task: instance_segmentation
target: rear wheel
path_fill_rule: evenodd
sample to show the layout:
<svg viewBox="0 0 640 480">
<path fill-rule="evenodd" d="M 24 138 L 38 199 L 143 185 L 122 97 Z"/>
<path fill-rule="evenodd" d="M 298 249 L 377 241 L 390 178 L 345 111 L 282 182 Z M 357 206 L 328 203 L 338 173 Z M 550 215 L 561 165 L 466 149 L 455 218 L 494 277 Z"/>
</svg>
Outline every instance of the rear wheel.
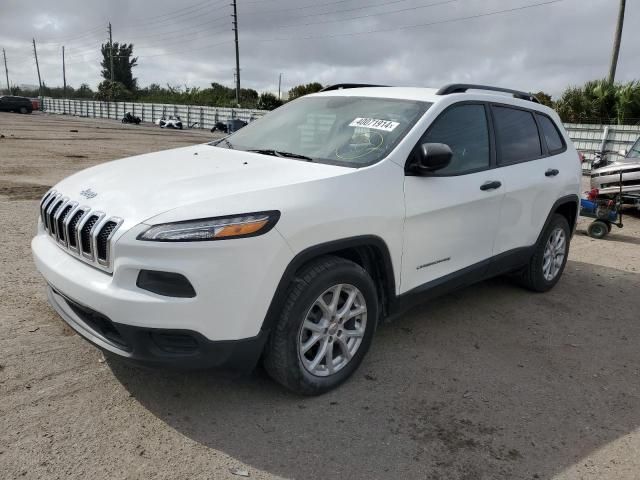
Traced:
<svg viewBox="0 0 640 480">
<path fill-rule="evenodd" d="M 25 114 L 29 113 L 29 109 L 27 107 L 23 106 L 21 107 L 20 107 L 19 111 L 21 114 Z"/>
<path fill-rule="evenodd" d="M 375 285 L 366 271 L 356 263 L 337 257 L 323 257 L 304 267 L 297 275 L 289 290 L 286 302 L 266 347 L 264 362 L 267 372 L 277 381 L 295 392 L 308 395 L 318 395 L 334 388 L 343 382 L 356 370 L 370 346 L 378 317 L 378 304 Z"/>
<path fill-rule="evenodd" d="M 570 232 L 569 226 L 565 217 L 559 214 L 554 214 L 544 231 L 527 266 L 522 273 L 520 279 L 523 286 L 537 292 L 544 292 L 550 290 L 559 280 L 565 267 L 569 252 Z"/>
<path fill-rule="evenodd" d="M 590 237 L 597 239 L 600 239 L 604 237 L 609 233 L 610 229 L 606 222 L 599 220 L 594 220 L 588 227 L 587 231 Z"/>
</svg>

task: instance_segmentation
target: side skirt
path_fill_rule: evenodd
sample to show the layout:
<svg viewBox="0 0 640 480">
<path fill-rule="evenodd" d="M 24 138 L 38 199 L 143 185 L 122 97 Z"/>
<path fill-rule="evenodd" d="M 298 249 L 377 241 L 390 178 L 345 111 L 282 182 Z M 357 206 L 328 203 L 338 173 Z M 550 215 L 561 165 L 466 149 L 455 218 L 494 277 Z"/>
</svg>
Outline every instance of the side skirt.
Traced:
<svg viewBox="0 0 640 480">
<path fill-rule="evenodd" d="M 514 249 L 447 275 L 419 286 L 396 297 L 392 303 L 387 319 L 392 319 L 405 312 L 409 309 L 417 305 L 487 279 L 500 275 L 515 271 L 527 265 L 535 250 L 535 245 L 532 246 Z"/>
</svg>

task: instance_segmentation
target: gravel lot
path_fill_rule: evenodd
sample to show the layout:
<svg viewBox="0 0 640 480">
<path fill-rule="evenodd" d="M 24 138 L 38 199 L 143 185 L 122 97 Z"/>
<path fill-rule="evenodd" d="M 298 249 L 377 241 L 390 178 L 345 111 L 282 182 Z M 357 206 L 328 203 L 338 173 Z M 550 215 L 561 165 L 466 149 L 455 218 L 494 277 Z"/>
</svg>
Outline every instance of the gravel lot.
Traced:
<svg viewBox="0 0 640 480">
<path fill-rule="evenodd" d="M 0 478 L 57 479 L 200 479 L 241 478 L 231 472 L 246 471 L 252 478 L 349 479 L 639 479 L 640 470 L 640 215 L 627 219 L 625 229 L 615 229 L 607 240 L 594 241 L 585 235 L 586 222 L 580 222 L 563 279 L 550 294 L 531 294 L 502 279 L 488 281 L 436 300 L 379 329 L 371 351 L 354 378 L 338 390 L 317 398 L 300 398 L 286 392 L 259 371 L 249 378 L 233 379 L 206 372 L 189 373 L 143 370 L 110 360 L 67 328 L 45 301 L 44 282 L 33 266 L 29 243 L 34 232 L 39 198 L 49 187 L 67 175 L 97 163 L 134 154 L 204 142 L 212 136 L 206 131 L 162 131 L 156 127 L 122 125 L 118 122 L 37 114 L 0 114 L 0 253 Z"/>
</svg>

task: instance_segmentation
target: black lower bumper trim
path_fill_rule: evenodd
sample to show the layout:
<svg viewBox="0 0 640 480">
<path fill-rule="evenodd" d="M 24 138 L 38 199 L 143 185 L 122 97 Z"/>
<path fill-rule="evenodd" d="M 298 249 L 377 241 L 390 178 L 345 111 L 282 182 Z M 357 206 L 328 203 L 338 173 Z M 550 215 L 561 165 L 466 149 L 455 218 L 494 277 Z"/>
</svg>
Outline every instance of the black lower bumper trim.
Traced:
<svg viewBox="0 0 640 480">
<path fill-rule="evenodd" d="M 254 369 L 262 353 L 268 335 L 262 330 L 257 336 L 245 339 L 224 341 L 212 341 L 195 331 L 179 329 L 167 329 L 140 327 L 114 322 L 100 313 L 71 299 L 54 288 L 49 287 L 58 297 L 51 302 L 65 302 L 77 318 L 68 318 L 56 308 L 62 319 L 82 337 L 105 352 L 115 354 L 128 361 L 142 365 L 183 369 L 220 369 L 243 373 L 248 373 Z M 108 345 L 102 345 L 93 340 L 91 335 Z"/>
</svg>

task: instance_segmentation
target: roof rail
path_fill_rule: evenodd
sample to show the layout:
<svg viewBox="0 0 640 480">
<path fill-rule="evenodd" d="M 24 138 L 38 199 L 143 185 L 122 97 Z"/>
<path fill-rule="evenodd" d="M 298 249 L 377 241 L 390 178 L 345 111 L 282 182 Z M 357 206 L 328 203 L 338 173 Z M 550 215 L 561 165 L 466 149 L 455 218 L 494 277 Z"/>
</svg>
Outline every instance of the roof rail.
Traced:
<svg viewBox="0 0 640 480">
<path fill-rule="evenodd" d="M 375 87 L 386 87 L 386 85 L 361 84 L 355 83 L 342 83 L 340 84 L 336 84 L 327 86 L 321 89 L 320 92 L 331 91 L 336 90 L 356 88 Z"/>
<path fill-rule="evenodd" d="M 454 93 L 463 93 L 470 89 L 492 91 L 512 94 L 514 98 L 530 101 L 536 103 L 540 103 L 540 101 L 531 93 L 499 87 L 471 84 L 448 84 L 439 89 L 436 93 L 438 95 L 446 95 Z"/>
</svg>

